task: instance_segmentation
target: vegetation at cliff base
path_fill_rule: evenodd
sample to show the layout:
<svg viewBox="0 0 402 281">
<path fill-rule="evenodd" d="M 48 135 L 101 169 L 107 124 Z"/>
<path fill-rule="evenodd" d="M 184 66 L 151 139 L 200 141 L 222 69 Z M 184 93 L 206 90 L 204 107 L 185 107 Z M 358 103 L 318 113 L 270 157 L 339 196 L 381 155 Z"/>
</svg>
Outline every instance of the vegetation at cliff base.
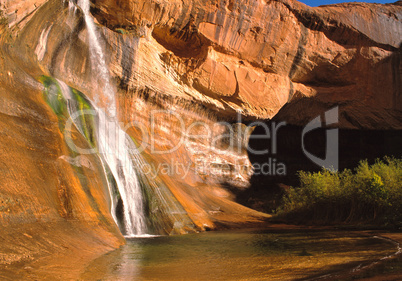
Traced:
<svg viewBox="0 0 402 281">
<path fill-rule="evenodd" d="M 326 170 L 315 173 L 299 171 L 300 187 L 290 188 L 284 198 L 283 205 L 278 211 L 278 216 L 287 220 L 302 223 L 320 223 L 324 224 L 345 223 L 357 223 L 401 227 L 402 223 L 402 159 L 386 157 L 382 160 L 377 160 L 373 165 L 369 165 L 367 161 L 361 161 L 354 171 L 346 169 L 340 172 L 333 172 Z"/>
</svg>

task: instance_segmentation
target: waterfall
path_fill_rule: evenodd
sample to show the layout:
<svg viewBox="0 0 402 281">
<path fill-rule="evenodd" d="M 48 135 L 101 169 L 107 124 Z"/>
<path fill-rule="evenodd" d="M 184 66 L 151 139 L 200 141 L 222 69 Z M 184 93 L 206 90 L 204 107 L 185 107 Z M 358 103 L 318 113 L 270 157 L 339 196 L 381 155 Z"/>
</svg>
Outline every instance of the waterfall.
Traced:
<svg viewBox="0 0 402 281">
<path fill-rule="evenodd" d="M 88 34 L 88 43 L 90 54 L 90 61 L 92 68 L 92 73 L 97 73 L 96 81 L 100 87 L 103 87 L 103 93 L 107 99 L 106 104 L 110 105 L 109 106 L 108 111 L 110 116 L 116 116 L 116 105 L 115 100 L 114 89 L 110 81 L 110 76 L 108 68 L 107 69 L 104 53 L 101 46 L 98 34 L 96 30 L 96 26 L 92 17 L 90 13 L 90 0 L 78 0 L 77 4 L 81 8 L 83 12 Z"/>
<path fill-rule="evenodd" d="M 149 172 L 148 168 L 152 168 L 137 149 L 134 140 L 129 137 L 114 120 L 109 118 L 105 112 L 97 107 L 82 93 L 70 87 L 63 81 L 46 76 L 42 76 L 39 80 L 45 85 L 45 96 L 47 102 L 59 119 L 59 127 L 64 134 L 66 143 L 70 150 L 69 154 L 59 157 L 74 166 L 81 165 L 77 159 L 86 154 L 95 154 L 100 158 L 104 174 L 107 180 L 107 186 L 111 200 L 111 213 L 114 219 L 126 237 L 150 237 L 155 236 L 143 233 L 167 234 L 180 234 L 198 231 L 185 210 L 166 185 L 157 175 Z M 77 147 L 71 133 L 76 128 L 85 139 L 90 149 Z M 118 208 L 125 215 L 117 217 Z M 120 199 L 122 204 L 118 204 Z"/>
<path fill-rule="evenodd" d="M 127 237 L 149 237 L 151 233 L 159 235 L 168 234 L 180 234 L 199 231 L 197 226 L 193 223 L 192 219 L 171 190 L 158 175 L 152 163 L 148 163 L 141 153 L 137 149 L 135 141 L 123 130 L 125 126 L 120 124 L 117 119 L 116 92 L 109 73 L 97 28 L 90 13 L 90 4 L 88 0 L 79 0 L 77 4 L 83 12 L 88 34 L 87 38 L 89 50 L 89 64 L 91 68 L 91 84 L 99 87 L 97 93 L 92 95 L 92 102 L 85 94 L 61 81 L 50 76 L 42 76 L 38 79 L 45 86 L 44 93 L 47 102 L 59 119 L 59 127 L 65 136 L 65 141 L 70 149 L 70 155 L 63 155 L 63 159 L 74 165 L 76 158 L 80 155 L 94 153 L 100 158 L 103 171 L 107 179 L 107 185 L 111 200 L 111 213 L 123 234 Z M 86 140 L 91 149 L 83 149 L 77 148 L 71 135 L 74 126 Z M 72 11 L 77 9 L 72 9 L 69 2 L 68 9 L 68 17 L 73 16 Z M 37 53 L 41 54 L 42 50 L 39 46 Z"/>
<path fill-rule="evenodd" d="M 114 178 L 123 203 L 124 217 L 124 229 L 126 236 L 136 236 L 145 234 L 147 232 L 146 221 L 144 216 L 142 191 L 136 173 L 135 164 L 131 161 L 135 161 L 135 147 L 130 137 L 120 128 L 118 123 L 114 119 L 110 119 L 105 111 L 101 110 L 91 103 L 92 111 L 85 112 L 81 112 L 76 98 L 69 87 L 63 81 L 57 80 L 64 98 L 67 102 L 67 110 L 74 124 L 82 135 L 86 136 L 85 129 L 85 125 L 80 122 L 80 117 L 85 114 L 90 115 L 94 114 L 97 119 L 97 126 L 95 126 L 96 146 L 101 159 L 107 166 Z M 112 188 L 109 182 L 109 191 L 111 195 L 112 203 L 112 214 L 117 224 L 118 222 L 115 214 L 116 204 L 113 200 Z"/>
<path fill-rule="evenodd" d="M 98 123 L 96 133 L 96 138 L 97 148 L 102 159 L 107 165 L 114 178 L 123 203 L 124 217 L 124 231 L 127 236 L 133 236 L 144 235 L 147 231 L 146 220 L 144 214 L 143 197 L 141 187 L 137 177 L 134 163 L 135 159 L 136 148 L 130 137 L 121 129 L 117 119 L 115 92 L 110 80 L 110 76 L 94 21 L 90 13 L 90 4 L 89 0 L 79 0 L 77 4 L 80 6 L 84 14 L 88 35 L 88 43 L 90 55 L 91 73 L 97 75 L 92 79 L 96 79 L 95 84 L 100 86 L 103 90 L 95 97 L 95 104 L 91 104 L 96 113 Z M 60 80 L 59 83 L 64 97 L 67 101 L 70 116 L 75 116 L 78 110 L 78 106 L 71 106 L 74 102 L 74 98 L 70 88 Z M 108 104 L 107 110 L 102 110 L 98 102 L 98 98 L 101 93 L 106 100 L 103 104 Z M 79 124 L 74 124 L 81 130 Z M 112 201 L 112 208 L 116 208 L 115 207 Z"/>
<path fill-rule="evenodd" d="M 116 181 L 122 201 L 123 201 L 126 235 L 130 236 L 144 234 L 146 233 L 146 222 L 143 213 L 143 199 L 141 187 L 139 183 L 133 163 L 134 159 L 131 154 L 136 149 L 129 136 L 120 128 L 118 123 L 114 120 L 110 120 L 104 110 L 97 110 L 99 119 L 98 132 L 98 147 L 102 155 L 110 168 L 113 175 Z"/>
</svg>

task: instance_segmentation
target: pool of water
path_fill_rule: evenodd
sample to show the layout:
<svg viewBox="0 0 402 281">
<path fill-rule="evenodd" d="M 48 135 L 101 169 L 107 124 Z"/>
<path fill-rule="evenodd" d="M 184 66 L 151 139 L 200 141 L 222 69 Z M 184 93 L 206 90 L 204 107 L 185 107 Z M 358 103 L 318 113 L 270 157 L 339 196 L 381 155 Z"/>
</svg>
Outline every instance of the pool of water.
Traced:
<svg viewBox="0 0 402 281">
<path fill-rule="evenodd" d="M 321 231 L 277 230 L 264 230 L 232 231 L 212 232 L 175 236 L 168 236 L 128 239 L 126 245 L 93 261 L 82 275 L 82 279 L 89 280 L 291 280 L 315 278 L 340 271 L 351 270 L 371 263 L 396 252 L 398 247 L 391 241 L 369 236 L 359 233 L 340 231 Z"/>
</svg>

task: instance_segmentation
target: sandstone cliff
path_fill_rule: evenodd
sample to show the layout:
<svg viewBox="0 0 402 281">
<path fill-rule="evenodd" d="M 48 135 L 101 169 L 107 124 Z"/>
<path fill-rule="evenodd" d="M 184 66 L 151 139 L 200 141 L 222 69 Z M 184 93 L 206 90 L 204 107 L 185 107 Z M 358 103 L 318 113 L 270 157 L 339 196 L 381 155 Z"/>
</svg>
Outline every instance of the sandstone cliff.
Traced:
<svg viewBox="0 0 402 281">
<path fill-rule="evenodd" d="M 132 0 L 128 1 L 93 0 L 91 11 L 97 22 L 113 83 L 117 93 L 119 118 L 124 124 L 141 123 L 149 130 L 156 124 L 152 132 L 153 140 L 143 139 L 143 132 L 133 129 L 129 133 L 135 140 L 149 145 L 143 155 L 154 167 L 172 161 L 190 169 L 186 174 L 160 175 L 159 180 L 165 184 L 184 208 L 199 230 L 261 221 L 265 216 L 233 202 L 233 195 L 221 186 L 227 184 L 239 189 L 247 188 L 252 171 L 245 149 L 249 132 L 246 125 L 236 125 L 239 113 L 243 122 L 276 118 L 301 126 L 336 104 L 340 107 L 340 127 L 345 128 L 400 130 L 402 126 L 401 77 L 402 5 L 400 1 L 387 5 L 355 3 L 312 8 L 295 1 L 231 0 L 153 1 Z M 70 165 L 70 155 L 56 117 L 42 97 L 43 86 L 37 79 L 42 75 L 58 78 L 105 107 L 109 106 L 89 61 L 88 36 L 81 9 L 73 1 L 45 0 L 13 1 L 1 0 L 0 115 L 0 185 L 2 237 L 12 237 L 10 247 L 2 253 L 14 253 L 15 260 L 8 254 L 0 262 L 4 264 L 37 258 L 39 245 L 27 251 L 22 248 L 34 233 L 46 233 L 49 253 L 57 251 L 55 244 L 72 243 L 85 237 L 99 247 L 99 253 L 122 242 L 110 214 L 105 180 L 96 157 L 87 156 L 79 158 L 79 169 Z M 183 136 L 179 121 L 172 115 L 162 115 L 151 121 L 152 110 L 175 111 L 184 121 L 185 129 L 198 121 L 213 129 L 209 138 L 185 138 L 184 144 L 170 154 L 156 155 L 150 150 L 152 140 L 158 150 L 170 150 Z M 240 132 L 234 144 L 228 149 L 224 136 L 233 131 Z M 191 134 L 204 134 L 205 126 L 192 127 Z M 75 139 L 85 145 L 85 140 L 78 132 L 74 132 Z M 216 146 L 210 143 L 212 136 L 220 139 Z M 23 239 L 20 246 L 16 246 L 20 235 Z M 229 126 L 218 121 L 230 121 Z M 58 230 L 53 232 L 53 223 Z"/>
<path fill-rule="evenodd" d="M 100 23 L 113 30 L 123 29 L 141 34 L 146 38 L 154 39 L 167 50 L 158 55 L 166 67 L 175 74 L 178 85 L 173 91 L 175 96 L 182 92 L 220 108 L 226 112 L 238 111 L 247 116 L 271 119 L 286 103 L 291 102 L 285 117 L 292 123 L 301 124 L 325 106 L 341 105 L 342 127 L 377 128 L 400 128 L 400 85 L 401 81 L 400 60 L 402 30 L 401 25 L 401 2 L 386 5 L 368 4 L 345 4 L 312 8 L 295 1 L 140 1 L 119 2 L 104 0 L 97 0 L 93 12 Z M 156 90 L 171 95 L 165 84 L 159 85 L 152 84 Z M 149 66 L 142 77 L 146 79 L 158 74 Z M 136 78 L 132 75 L 124 78 L 125 84 L 131 88 Z M 302 110 L 307 105 L 311 110 Z"/>
</svg>

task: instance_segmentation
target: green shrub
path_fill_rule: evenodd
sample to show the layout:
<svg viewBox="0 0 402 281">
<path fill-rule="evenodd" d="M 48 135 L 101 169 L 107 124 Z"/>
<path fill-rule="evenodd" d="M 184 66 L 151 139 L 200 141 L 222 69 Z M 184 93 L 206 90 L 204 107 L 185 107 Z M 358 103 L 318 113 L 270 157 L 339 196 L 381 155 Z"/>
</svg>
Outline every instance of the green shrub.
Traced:
<svg viewBox="0 0 402 281">
<path fill-rule="evenodd" d="M 402 160 L 388 157 L 381 160 L 377 160 L 373 165 L 369 165 L 367 161 L 361 161 L 356 169 L 352 171 L 347 169 L 341 172 L 332 172 L 325 170 L 315 173 L 299 171 L 300 187 L 290 189 L 284 198 L 283 204 L 278 212 L 279 216 L 289 220 L 296 220 L 300 222 L 325 223 L 366 223 L 370 224 L 402 226 Z"/>
</svg>

